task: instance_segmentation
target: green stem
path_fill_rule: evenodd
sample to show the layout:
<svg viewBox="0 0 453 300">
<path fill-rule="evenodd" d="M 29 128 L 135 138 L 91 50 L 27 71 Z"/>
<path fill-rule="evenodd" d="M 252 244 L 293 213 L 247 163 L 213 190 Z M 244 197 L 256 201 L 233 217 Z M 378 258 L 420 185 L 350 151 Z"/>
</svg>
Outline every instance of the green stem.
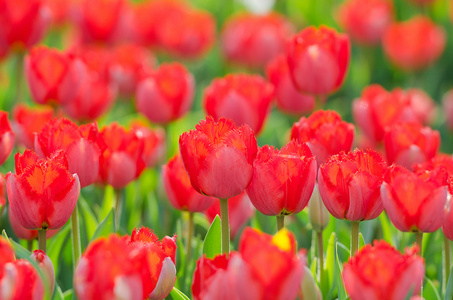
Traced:
<svg viewBox="0 0 453 300">
<path fill-rule="evenodd" d="M 444 238 L 444 260 L 445 258 L 443 269 L 444 269 L 443 291 L 445 295 L 446 287 L 448 282 L 451 265 L 451 257 L 450 240 L 444 235 L 443 240 Z"/>
<path fill-rule="evenodd" d="M 78 260 L 79 260 L 81 253 L 80 231 L 79 229 L 78 210 L 78 208 L 77 203 L 76 205 L 71 216 L 71 227 L 72 235 L 73 255 L 73 259 L 74 269 L 76 268 Z"/>
<path fill-rule="evenodd" d="M 31 252 L 32 252 L 33 248 L 33 240 L 27 240 L 27 250 Z"/>
<path fill-rule="evenodd" d="M 24 102 L 22 90 L 25 88 L 23 88 L 24 74 L 24 52 L 21 52 L 16 54 L 16 60 L 15 65 L 16 71 L 15 69 L 16 75 L 16 83 L 15 100 L 15 104 Z"/>
<path fill-rule="evenodd" d="M 41 250 L 47 253 L 46 250 L 46 229 L 39 229 L 38 232 L 38 240 L 39 250 Z"/>
<path fill-rule="evenodd" d="M 324 255 L 323 236 L 323 231 L 319 231 L 320 232 L 317 232 L 318 251 L 319 269 L 319 284 L 322 288 L 323 285 L 324 279 Z"/>
<path fill-rule="evenodd" d="M 285 216 L 283 215 L 278 215 L 277 217 L 276 215 L 277 221 L 277 231 L 279 231 L 285 227 L 284 222 L 284 220 Z"/>
<path fill-rule="evenodd" d="M 114 208 L 115 212 L 115 217 L 116 231 L 118 231 L 120 227 L 121 215 L 121 189 L 115 189 L 115 204 Z"/>
<path fill-rule="evenodd" d="M 229 225 L 228 204 L 228 199 L 219 199 L 220 203 L 221 219 L 221 239 L 222 241 L 221 246 L 222 250 L 222 254 L 225 254 L 228 259 L 229 255 L 229 248 L 230 236 Z"/>
<path fill-rule="evenodd" d="M 189 212 L 188 226 L 186 243 L 186 256 L 185 261 L 186 259 L 186 264 L 187 266 L 190 259 L 192 247 L 192 242 L 194 223 L 194 214 L 193 212 Z"/>
<path fill-rule="evenodd" d="M 359 222 L 355 221 L 351 222 L 351 243 L 350 256 L 352 257 L 356 252 L 358 248 L 359 234 Z"/>
<path fill-rule="evenodd" d="M 419 250 L 419 252 L 418 252 L 421 257 L 422 255 L 422 245 L 423 233 L 421 232 L 415 232 L 415 241 L 418 246 Z"/>
</svg>

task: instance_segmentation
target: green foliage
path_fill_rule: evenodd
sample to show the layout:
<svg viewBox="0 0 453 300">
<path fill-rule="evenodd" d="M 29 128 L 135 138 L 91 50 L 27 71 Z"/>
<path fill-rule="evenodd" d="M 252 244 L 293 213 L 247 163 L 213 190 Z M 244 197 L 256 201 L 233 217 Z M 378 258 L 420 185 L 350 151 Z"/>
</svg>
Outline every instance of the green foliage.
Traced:
<svg viewBox="0 0 453 300">
<path fill-rule="evenodd" d="M 221 222 L 219 216 L 217 215 L 211 224 L 211 225 L 208 231 L 204 240 L 203 247 L 203 254 L 205 254 L 207 258 L 214 258 L 216 255 L 221 254 Z"/>
</svg>

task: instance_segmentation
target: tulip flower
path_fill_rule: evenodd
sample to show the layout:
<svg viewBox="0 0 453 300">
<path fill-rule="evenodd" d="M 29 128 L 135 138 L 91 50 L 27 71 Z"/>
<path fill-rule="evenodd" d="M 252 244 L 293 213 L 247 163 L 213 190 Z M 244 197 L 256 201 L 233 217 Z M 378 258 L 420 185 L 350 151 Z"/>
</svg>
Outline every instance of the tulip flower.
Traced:
<svg viewBox="0 0 453 300">
<path fill-rule="evenodd" d="M 301 284 L 306 263 L 305 255 L 303 250 L 296 254 L 296 243 L 294 235 L 285 229 L 281 230 L 276 235 L 271 236 L 250 228 L 246 228 L 243 233 L 240 240 L 238 251 L 240 255 L 232 256 L 229 263 L 229 268 L 239 299 L 243 300 L 248 299 L 265 300 L 276 299 L 295 299 Z M 271 263 L 262 263 L 265 261 L 271 261 Z"/>
<path fill-rule="evenodd" d="M 289 40 L 286 51 L 290 73 L 296 86 L 300 91 L 320 96 L 324 96 L 333 92 L 341 86 L 344 80 L 349 63 L 350 55 L 350 42 L 348 36 L 344 34 L 339 34 L 335 30 L 325 26 L 321 26 L 318 30 L 314 27 L 309 27 L 303 30 Z"/>
<path fill-rule="evenodd" d="M 4 299 L 27 299 L 40 300 L 45 299 L 45 290 L 43 281 L 35 268 L 29 261 L 21 259 L 22 260 L 17 260 L 0 265 L 0 285 L 2 288 L 0 291 L 0 296 Z"/>
<path fill-rule="evenodd" d="M 169 160 L 167 164 L 162 167 L 162 177 L 164 186 L 168 199 L 173 207 L 179 210 L 183 210 L 191 212 L 200 212 L 205 210 L 214 204 L 215 198 L 205 196 L 196 191 L 192 186 L 189 178 L 179 155 L 175 155 L 172 159 Z"/>
<path fill-rule="evenodd" d="M 423 16 L 416 16 L 407 21 L 399 23 L 395 23 L 388 27 L 383 36 L 383 48 L 385 53 L 393 64 L 399 68 L 406 71 L 413 71 L 426 68 L 437 60 L 444 50 L 446 43 L 446 34 L 442 27 L 438 26 L 428 18 Z"/>
<path fill-rule="evenodd" d="M 395 163 L 410 169 L 414 163 L 421 163 L 431 159 L 437 154 L 440 146 L 440 134 L 439 132 L 428 127 L 424 127 L 418 123 L 405 122 L 403 123 L 398 123 L 390 127 L 388 127 L 384 136 L 384 145 L 387 158 L 389 163 Z"/>
<path fill-rule="evenodd" d="M 221 45 L 224 56 L 230 61 L 252 67 L 263 67 L 276 56 L 285 52 L 286 40 L 293 34 L 294 29 L 290 22 L 282 15 L 275 13 L 257 14 L 245 13 L 234 15 L 227 20 L 222 31 L 221 38 Z"/>
<path fill-rule="evenodd" d="M 437 113 L 436 103 L 425 91 L 416 88 L 412 88 L 405 90 L 405 94 L 410 100 L 410 105 L 412 109 L 415 113 L 419 122 L 423 124 L 429 124 L 433 122 L 435 118 Z"/>
<path fill-rule="evenodd" d="M 420 292 L 425 273 L 425 264 L 423 258 L 417 255 L 416 247 L 407 248 L 403 255 L 390 245 L 384 241 L 375 241 L 373 246 L 367 245 L 362 249 L 344 265 L 342 276 L 345 288 L 351 300 L 370 299 L 386 299 L 391 300 L 406 299 L 409 294 L 414 295 Z"/>
<path fill-rule="evenodd" d="M 198 259 L 193 277 L 191 291 L 192 289 L 193 300 L 212 299 L 224 299 L 237 300 L 239 299 L 236 291 L 233 285 L 232 279 L 228 272 L 229 263 L 234 256 L 239 254 L 232 252 L 230 257 L 226 257 L 225 255 L 219 255 L 211 259 L 204 256 Z"/>
<path fill-rule="evenodd" d="M 46 277 L 46 279 L 50 287 L 50 291 L 52 292 L 54 291 L 55 281 L 55 273 L 53 264 L 49 257 L 41 250 L 36 250 L 32 253 L 31 258 L 35 260 L 35 261 Z"/>
<path fill-rule="evenodd" d="M 278 230 L 283 228 L 284 216 L 298 213 L 306 207 L 311 196 L 315 185 L 317 169 L 315 158 L 306 144 L 300 144 L 295 141 L 291 141 L 280 150 L 267 145 L 259 149 L 257 156 L 254 162 L 254 169 L 252 181 L 246 191 L 252 203 L 258 211 L 266 215 L 277 216 L 278 226 Z"/>
<path fill-rule="evenodd" d="M 391 221 L 398 230 L 405 232 L 434 232 L 442 226 L 448 212 L 446 209 L 447 199 L 447 172 L 445 168 L 441 168 L 431 171 L 421 171 L 414 173 L 401 166 L 393 165 L 387 170 L 381 190 L 381 194 L 384 207 Z"/>
<path fill-rule="evenodd" d="M 134 44 L 123 44 L 113 48 L 108 65 L 109 80 L 114 83 L 118 88 L 119 93 L 126 96 L 133 95 L 136 89 L 138 82 L 145 77 L 146 74 L 150 73 L 155 64 L 155 58 L 146 49 Z"/>
<path fill-rule="evenodd" d="M 13 262 L 15 259 L 15 254 L 13 249 L 10 244 L 2 235 L 0 238 L 0 271 L 1 269 L 2 270 L 4 265 L 9 262 Z"/>
<path fill-rule="evenodd" d="M 5 180 L 4 175 L 0 173 L 0 218 L 1 218 L 3 214 L 3 210 L 6 204 L 6 191 Z"/>
<path fill-rule="evenodd" d="M 239 194 L 250 184 L 253 173 L 253 160 L 255 159 L 257 151 L 257 143 L 253 132 L 248 125 L 237 127 L 232 120 L 223 118 L 216 122 L 212 117 L 208 116 L 205 120 L 200 121 L 195 130 L 183 133 L 180 137 L 179 143 L 182 160 L 189 176 L 192 186 L 200 193 L 220 199 L 222 226 L 222 253 L 229 253 L 229 247 L 228 205 L 227 199 Z"/>
<path fill-rule="evenodd" d="M 300 93 L 293 83 L 289 72 L 287 60 L 285 55 L 279 55 L 272 60 L 267 66 L 266 71 L 269 81 L 274 85 L 275 95 L 277 102 L 277 107 L 283 112 L 294 115 L 302 115 L 312 111 L 315 105 L 315 98 L 313 95 Z"/>
<path fill-rule="evenodd" d="M 301 143 L 306 143 L 315 157 L 319 165 L 327 161 L 328 158 L 332 155 L 337 154 L 343 151 L 347 152 L 351 149 L 354 138 L 354 125 L 341 120 L 341 116 L 337 112 L 329 110 L 326 111 L 320 110 L 315 112 L 309 117 L 301 117 L 299 121 L 294 124 L 291 131 L 291 140 L 294 139 Z"/>
<path fill-rule="evenodd" d="M 72 101 L 77 95 L 77 93 L 83 83 L 87 73 L 86 67 L 82 61 L 74 56 L 59 51 L 59 50 L 43 46 L 39 46 L 32 49 L 29 54 L 25 57 L 25 74 L 32 98 L 37 104 L 49 104 L 53 103 L 60 104 L 64 104 Z"/>
<path fill-rule="evenodd" d="M 380 42 L 383 34 L 386 29 L 391 23 L 393 19 L 393 5 L 391 1 L 387 0 L 373 0 L 364 2 L 360 0 L 349 0 L 342 3 L 337 12 L 339 22 L 346 32 L 356 41 L 361 44 L 368 45 L 374 45 Z"/>
<path fill-rule="evenodd" d="M 442 99 L 442 106 L 446 119 L 446 125 L 449 130 L 453 130 L 453 88 L 446 93 Z"/>
<path fill-rule="evenodd" d="M 245 191 L 240 194 L 229 199 L 228 200 L 229 219 L 229 223 L 231 228 L 230 234 L 232 239 L 234 239 L 243 227 L 250 219 L 255 213 L 255 209 L 250 200 L 250 199 Z M 204 213 L 211 224 L 216 216 L 221 214 L 219 202 L 214 202 Z"/>
<path fill-rule="evenodd" d="M 77 266 L 74 276 L 74 287 L 77 297 L 81 299 L 114 299 L 123 298 L 135 300 L 144 299 L 161 300 L 168 296 L 174 285 L 176 278 L 176 271 L 174 261 L 175 257 L 176 245 L 174 238 L 166 237 L 160 241 L 154 233 L 145 227 L 134 231 L 131 237 L 121 237 L 112 234 L 108 237 L 95 240 L 88 247 Z M 99 270 L 103 270 L 103 275 L 99 277 Z"/>
<path fill-rule="evenodd" d="M 17 139 L 17 143 L 24 146 L 29 149 L 34 149 L 34 133 L 40 132 L 46 123 L 54 117 L 54 113 L 52 108 L 48 106 L 38 107 L 29 107 L 19 104 L 14 107 L 12 114 L 13 118 L 11 122 L 12 127 Z"/>
<path fill-rule="evenodd" d="M 8 119 L 8 113 L 3 111 L 0 111 L 0 165 L 4 163 L 11 153 L 14 146 L 15 140 L 15 135 L 11 128 L 11 125 Z"/>
<path fill-rule="evenodd" d="M 44 0 L 19 0 L 15 1 L 3 0 L 0 3 L 0 40 L 7 45 L 14 50 L 18 50 L 22 51 L 38 43 L 43 37 L 46 31 L 50 21 L 50 14 Z"/>
<path fill-rule="evenodd" d="M 138 84 L 136 92 L 136 106 L 138 111 L 146 116 L 152 123 L 168 123 L 181 117 L 189 110 L 193 102 L 194 92 L 194 81 L 193 77 L 182 64 L 177 63 L 161 64 L 149 77 L 147 77 Z"/>
<path fill-rule="evenodd" d="M 204 92 L 203 105 L 206 114 L 212 116 L 217 120 L 222 117 L 228 118 L 232 120 L 238 125 L 247 124 L 257 134 L 259 134 L 269 113 L 274 90 L 272 85 L 260 76 L 257 75 L 231 74 L 222 78 L 214 79 Z"/>
<path fill-rule="evenodd" d="M 27 240 L 27 242 L 28 250 L 31 251 L 33 240 L 38 239 L 38 230 L 31 230 L 27 229 L 22 225 L 14 214 L 10 208 L 8 211 L 8 220 L 12 230 L 14 234 L 17 238 Z M 46 230 L 46 238 L 48 239 L 52 237 L 58 233 L 60 229 L 55 229 L 57 230 Z"/>
<path fill-rule="evenodd" d="M 374 84 L 364 88 L 360 98 L 354 100 L 352 112 L 357 125 L 364 133 L 368 138 L 377 143 L 382 142 L 386 127 L 401 121 L 421 122 L 425 118 L 419 116 L 418 109 L 414 109 L 417 105 L 418 100 L 411 100 L 415 97 L 410 97 L 410 93 L 404 91 L 398 88 L 389 92 L 379 85 Z"/>
<path fill-rule="evenodd" d="M 111 43 L 115 41 L 124 34 L 125 26 L 125 11 L 127 2 L 124 0 L 84 0 L 80 2 L 75 18 L 78 25 L 82 33 L 83 40 L 86 42 L 106 42 Z"/>
<path fill-rule="evenodd" d="M 146 125 L 138 121 L 134 121 L 131 126 L 131 131 L 136 132 L 137 136 L 141 136 L 144 144 L 143 152 L 143 156 L 147 167 L 152 168 L 160 161 L 165 154 L 166 147 L 165 142 L 165 131 L 161 128 L 152 129 Z"/>
</svg>

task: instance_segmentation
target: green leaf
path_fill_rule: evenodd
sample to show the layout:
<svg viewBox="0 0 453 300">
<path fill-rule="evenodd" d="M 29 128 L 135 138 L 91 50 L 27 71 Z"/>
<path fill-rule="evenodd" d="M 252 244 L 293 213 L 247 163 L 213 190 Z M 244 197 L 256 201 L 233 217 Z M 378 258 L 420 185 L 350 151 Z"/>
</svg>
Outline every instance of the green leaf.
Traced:
<svg viewBox="0 0 453 300">
<path fill-rule="evenodd" d="M 450 300 L 453 299 L 453 268 L 451 268 L 447 285 L 446 287 L 446 291 L 444 299 L 446 300 Z"/>
<path fill-rule="evenodd" d="M 81 234 L 82 250 L 86 248 L 87 244 L 93 236 L 98 226 L 98 222 L 95 216 L 90 207 L 84 198 L 80 195 L 78 202 L 78 208 L 80 223 L 79 221 Z"/>
<path fill-rule="evenodd" d="M 437 289 L 432 281 L 427 277 L 425 277 L 425 280 L 426 284 L 424 285 L 423 292 L 423 298 L 432 300 L 431 299 L 435 300 L 436 299 L 440 300 L 441 298 Z"/>
<path fill-rule="evenodd" d="M 109 213 L 106 217 L 99 225 L 96 229 L 96 230 L 91 240 L 92 241 L 98 238 L 102 237 L 106 237 L 110 235 L 111 233 L 115 233 L 115 219 L 114 210 L 112 207 Z"/>
<path fill-rule="evenodd" d="M 336 275 L 338 293 L 338 297 L 340 300 L 345 299 L 347 299 L 347 295 L 344 286 L 341 274 L 343 270 L 343 265 L 339 257 L 338 252 L 338 246 L 342 247 L 342 244 L 338 243 L 336 243 L 336 262 L 337 264 L 335 269 Z M 343 246 L 344 250 L 348 248 Z"/>
<path fill-rule="evenodd" d="M 328 295 L 332 296 L 333 290 L 335 288 L 333 284 L 334 283 L 335 263 L 335 255 L 336 249 L 335 245 L 336 241 L 336 236 L 335 232 L 332 232 L 329 238 L 327 245 L 326 252 L 325 269 L 326 279 L 323 283 L 321 287 L 322 294 L 328 297 L 323 299 L 330 299 L 333 298 Z"/>
<path fill-rule="evenodd" d="M 48 241 L 47 254 L 53 263 L 55 272 L 55 277 L 58 278 L 60 263 L 60 257 L 63 251 L 65 245 L 68 241 L 71 228 L 70 223 L 67 223 L 57 234 Z"/>
<path fill-rule="evenodd" d="M 53 300 L 64 300 L 65 298 L 63 293 L 59 285 L 56 282 L 55 289 L 53 296 Z"/>
<path fill-rule="evenodd" d="M 190 298 L 186 296 L 186 295 L 176 288 L 174 287 L 171 292 L 168 298 L 175 300 L 190 300 Z"/>
<path fill-rule="evenodd" d="M 219 216 L 217 215 L 213 221 L 206 235 L 203 246 L 203 254 L 205 254 L 207 258 L 214 258 L 216 255 L 221 254 L 221 222 Z"/>
<path fill-rule="evenodd" d="M 64 295 L 64 300 L 72 300 L 73 298 L 74 291 L 72 289 L 68 289 L 70 290 L 65 291 L 63 295 Z"/>
<path fill-rule="evenodd" d="M 98 217 L 100 221 L 101 220 L 105 219 L 107 217 L 115 203 L 115 191 L 113 187 L 109 185 L 106 185 L 104 191 L 104 198 L 101 210 Z"/>
<path fill-rule="evenodd" d="M 359 250 L 365 246 L 366 244 L 363 236 L 362 233 L 359 232 L 359 247 L 358 251 Z"/>
</svg>

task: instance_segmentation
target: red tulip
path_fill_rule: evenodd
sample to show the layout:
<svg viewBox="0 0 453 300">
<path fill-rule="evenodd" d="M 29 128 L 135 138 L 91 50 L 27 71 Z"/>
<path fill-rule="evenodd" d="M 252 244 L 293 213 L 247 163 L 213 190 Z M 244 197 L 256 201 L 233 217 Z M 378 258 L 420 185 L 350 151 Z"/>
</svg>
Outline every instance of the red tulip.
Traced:
<svg viewBox="0 0 453 300">
<path fill-rule="evenodd" d="M 405 90 L 405 94 L 410 100 L 410 105 L 420 123 L 425 124 L 429 124 L 433 122 L 435 118 L 436 114 L 436 104 L 434 100 L 424 91 L 416 88 L 413 88 Z"/>
<path fill-rule="evenodd" d="M 345 288 L 351 300 L 367 299 L 371 300 L 386 299 L 391 300 L 406 299 L 409 294 L 413 295 L 419 293 L 425 274 L 425 268 L 424 259 L 417 255 L 417 248 L 407 248 L 404 255 L 384 241 L 375 241 L 373 246 L 366 245 L 344 265 L 342 276 Z"/>
<path fill-rule="evenodd" d="M 43 37 L 50 21 L 50 13 L 43 0 L 19 0 L 15 1 L 5 0 L 0 0 L 0 44 L 4 43 L 14 50 L 25 50 L 22 48 L 28 48 L 39 42 Z"/>
<path fill-rule="evenodd" d="M 14 146 L 15 140 L 15 135 L 11 128 L 10 121 L 9 123 L 8 117 L 8 113 L 3 111 L 0 111 L 0 165 L 4 163 L 11 153 Z"/>
<path fill-rule="evenodd" d="M 46 277 L 46 279 L 50 287 L 51 294 L 54 290 L 55 282 L 55 273 L 53 264 L 49 257 L 41 250 L 36 250 L 32 252 L 31 258 L 35 260 L 35 261 Z"/>
<path fill-rule="evenodd" d="M 354 151 L 347 153 L 342 153 L 330 157 L 328 161 L 320 167 L 318 179 L 319 191 L 322 199 L 327 209 L 335 218 L 356 221 L 370 220 L 379 216 L 384 209 L 380 193 L 381 187 L 387 167 L 385 160 L 380 154 L 372 150 L 364 151 L 356 148 Z"/>
<path fill-rule="evenodd" d="M 109 78 L 111 82 L 115 83 L 118 88 L 119 93 L 126 96 L 133 95 L 136 89 L 138 82 L 145 77 L 145 75 L 150 73 L 155 64 L 155 58 L 146 49 L 134 44 L 123 44 L 113 48 L 108 65 Z"/>
<path fill-rule="evenodd" d="M 24 146 L 29 149 L 34 149 L 34 133 L 40 132 L 46 123 L 54 117 L 54 112 L 52 108 L 47 106 L 30 108 L 22 104 L 19 104 L 14 107 L 12 115 L 13 115 L 12 126 L 17 138 L 17 143 Z"/>
<path fill-rule="evenodd" d="M 0 278 L 3 276 L 4 272 L 3 267 L 6 263 L 15 261 L 15 253 L 8 240 L 7 240 L 1 236 L 0 239 Z"/>
<path fill-rule="evenodd" d="M 117 189 L 125 187 L 129 183 L 137 178 L 141 173 L 145 167 L 145 163 L 143 154 L 144 148 L 144 142 L 141 134 L 133 130 L 126 130 L 117 123 L 113 123 L 102 128 L 98 142 L 99 147 L 101 150 L 100 165 L 100 169 L 99 173 L 101 182 L 111 185 Z"/>
<path fill-rule="evenodd" d="M 53 27 L 54 26 L 58 26 L 62 27 L 66 21 L 69 21 L 70 13 L 70 12 L 73 8 L 74 2 L 79 1 L 77 0 L 70 0 L 66 1 L 56 0 L 43 0 L 50 11 L 50 13 Z"/>
<path fill-rule="evenodd" d="M 435 25 L 429 18 L 422 16 L 416 16 L 404 22 L 394 24 L 388 27 L 383 37 L 383 47 L 386 54 L 389 58 L 398 68 L 409 71 L 412 71 L 425 68 L 437 60 L 444 50 L 446 42 L 446 36 L 442 27 Z"/>
<path fill-rule="evenodd" d="M 384 145 L 387 158 L 389 163 L 395 163 L 410 169 L 414 163 L 421 163 L 434 157 L 438 152 L 440 145 L 440 134 L 439 132 L 428 127 L 424 127 L 418 123 L 405 122 L 403 123 L 399 123 L 387 128 L 384 138 Z"/>
<path fill-rule="evenodd" d="M 43 46 L 38 46 L 31 50 L 29 54 L 25 57 L 25 74 L 32 97 L 35 102 L 41 104 L 55 103 L 60 104 L 64 104 L 72 101 L 77 95 L 77 93 L 83 83 L 86 76 L 86 68 L 81 60 L 69 54 L 63 53 L 56 49 L 50 48 Z"/>
<path fill-rule="evenodd" d="M 146 125 L 136 121 L 132 123 L 131 127 L 131 131 L 136 132 L 137 136 L 141 136 L 144 144 L 143 153 L 144 158 L 147 168 L 153 168 L 160 161 L 165 154 L 166 149 L 165 138 L 165 132 L 162 128 L 152 129 Z"/>
<path fill-rule="evenodd" d="M 145 115 L 152 123 L 167 123 L 182 117 L 190 108 L 193 101 L 195 84 L 192 76 L 181 63 L 172 63 L 170 64 L 163 64 L 150 75 L 144 79 L 138 84 L 136 92 L 136 104 L 137 110 Z"/>
<path fill-rule="evenodd" d="M 446 126 L 447 126 L 449 130 L 453 130 L 453 89 L 450 89 L 444 96 L 442 100 L 442 105 L 444 113 L 446 117 Z"/>
<path fill-rule="evenodd" d="M 225 24 L 222 32 L 221 41 L 222 50 L 227 59 L 231 61 L 253 67 L 262 67 L 278 55 L 284 53 L 287 39 L 293 34 L 294 30 L 290 22 L 282 15 L 275 13 L 271 13 L 262 15 L 247 13 L 242 13 L 229 18 Z"/>
<path fill-rule="evenodd" d="M 296 255 L 296 242 L 293 234 L 284 229 L 273 236 L 266 234 L 250 228 L 246 228 L 243 233 L 240 240 L 238 251 L 240 255 L 232 256 L 228 267 L 234 280 L 234 284 L 239 299 L 260 300 L 274 299 L 272 300 L 295 299 L 301 284 L 306 260 L 303 250 Z"/>
<path fill-rule="evenodd" d="M 40 300 L 44 299 L 45 293 L 44 284 L 38 272 L 29 261 L 23 259 L 10 262 L 3 265 L 0 264 L 0 286 L 1 288 L 0 293 L 1 299 L 27 299 Z"/>
<path fill-rule="evenodd" d="M 9 223 L 14 234 L 17 238 L 22 239 L 29 241 L 33 240 L 38 239 L 38 230 L 31 230 L 27 229 L 22 225 L 14 214 L 10 208 L 8 211 L 8 217 Z M 48 239 L 52 237 L 58 233 L 60 229 L 55 229 L 57 230 L 46 230 L 46 238 Z"/>
<path fill-rule="evenodd" d="M 229 219 L 230 231 L 231 239 L 234 239 L 243 227 L 255 213 L 255 209 L 250 200 L 245 190 L 242 193 L 229 199 L 228 200 Z M 215 201 L 204 213 L 211 224 L 216 216 L 221 214 L 219 201 Z"/>
<path fill-rule="evenodd" d="M 210 196 L 223 199 L 228 199 L 241 193 L 250 183 L 253 173 L 253 160 L 255 159 L 257 151 L 257 143 L 253 132 L 248 125 L 238 127 L 229 119 L 221 118 L 217 123 L 213 118 L 208 116 L 205 120 L 201 120 L 194 130 L 184 133 L 180 136 L 179 143 L 182 160 L 187 171 L 193 187 L 200 193 Z"/>
<path fill-rule="evenodd" d="M 274 90 L 271 84 L 258 75 L 231 74 L 222 78 L 214 79 L 204 92 L 203 105 L 206 114 L 212 116 L 217 120 L 222 117 L 229 118 L 239 125 L 245 124 L 249 125 L 256 134 L 259 134 L 269 113 Z"/>
<path fill-rule="evenodd" d="M 341 25 L 350 36 L 359 43 L 367 45 L 373 45 L 379 43 L 384 32 L 391 23 L 393 18 L 393 5 L 391 1 L 387 0 L 373 0 L 369 1 L 353 0 L 348 0 L 341 5 L 338 11 L 338 18 Z"/>
<path fill-rule="evenodd" d="M 1 218 L 3 214 L 3 210 L 6 204 L 6 188 L 4 175 L 0 173 L 0 218 Z"/>
<path fill-rule="evenodd" d="M 174 208 L 181 210 L 192 212 L 200 212 L 207 209 L 214 204 L 216 199 L 202 195 L 195 190 L 192 186 L 189 178 L 179 155 L 175 155 L 172 159 L 169 160 L 167 164 L 162 167 L 162 177 L 164 186 L 168 199 Z"/>
<path fill-rule="evenodd" d="M 293 82 L 290 75 L 287 60 L 285 55 L 279 55 L 270 62 L 267 66 L 266 72 L 269 80 L 274 86 L 275 90 L 275 97 L 277 101 L 277 107 L 285 113 L 296 115 L 302 115 L 312 111 L 315 106 L 315 96 L 308 94 L 304 94 L 298 91 Z"/>
<path fill-rule="evenodd" d="M 388 170 L 384 178 L 384 182 L 381 188 L 381 194 L 384 207 L 390 219 L 397 229 L 404 232 L 434 232 L 442 226 L 448 212 L 445 208 L 447 203 L 447 172 L 444 168 L 431 171 L 426 171 L 413 173 L 405 168 L 397 165 L 392 165 Z"/>
<path fill-rule="evenodd" d="M 413 102 L 406 92 L 398 88 L 389 92 L 379 85 L 374 84 L 367 87 L 362 91 L 361 97 L 353 101 L 353 115 L 357 125 L 365 134 L 368 138 L 377 143 L 383 140 L 386 127 L 395 124 L 400 121 L 408 121 L 415 122 L 420 121 L 418 114 L 414 108 Z"/>
<path fill-rule="evenodd" d="M 337 154 L 343 151 L 347 152 L 351 149 L 354 138 L 354 125 L 341 120 L 341 116 L 337 112 L 329 110 L 326 111 L 320 110 L 315 112 L 309 117 L 301 117 L 299 121 L 294 124 L 291 131 L 291 139 L 294 139 L 301 143 L 306 143 L 309 147 L 311 151 L 316 158 L 318 165 L 324 163 L 332 155 Z"/>
<path fill-rule="evenodd" d="M 257 210 L 266 215 L 274 216 L 296 214 L 303 210 L 307 205 L 313 191 L 316 179 L 317 167 L 315 158 L 306 144 L 300 144 L 295 141 L 291 141 L 280 150 L 267 145 L 259 149 L 257 156 L 254 162 L 254 169 L 252 181 L 246 191 L 252 203 Z"/>
<path fill-rule="evenodd" d="M 81 0 L 77 13 L 76 20 L 83 36 L 84 41 L 89 42 L 113 42 L 115 41 L 124 34 L 126 20 L 125 19 L 126 14 L 125 11 L 127 2 L 124 0 Z"/>
<path fill-rule="evenodd" d="M 348 36 L 344 34 L 339 34 L 335 30 L 325 26 L 321 26 L 318 30 L 314 27 L 309 27 L 303 30 L 288 41 L 286 53 L 287 53 L 288 62 L 290 73 L 296 86 L 300 91 L 318 95 L 326 95 L 335 91 L 341 86 L 344 80 L 349 63 L 350 55 L 350 42 Z"/>
<path fill-rule="evenodd" d="M 17 153 L 15 157 L 16 163 L 16 173 L 12 174 L 11 172 L 6 175 L 7 192 L 11 210 L 18 219 L 22 226 L 28 229 L 56 229 L 62 227 L 70 217 L 75 206 L 80 192 L 80 183 L 77 174 L 71 175 L 68 171 L 68 163 L 66 157 L 62 151 L 55 152 L 50 158 L 44 159 L 39 159 L 38 155 L 28 149 L 23 154 Z"/>
<path fill-rule="evenodd" d="M 166 237 L 160 241 L 156 235 L 146 228 L 133 231 L 131 238 L 112 235 L 106 238 L 100 238 L 90 244 L 78 263 L 74 276 L 74 286 L 76 294 L 80 299 L 138 299 L 163 299 L 168 296 L 176 280 L 176 272 L 174 261 L 176 246 L 174 239 Z M 99 277 L 99 270 L 103 271 L 103 275 Z"/>
<path fill-rule="evenodd" d="M 88 186 L 95 182 L 99 173 L 99 166 L 100 150 L 97 144 L 98 132 L 97 124 L 93 123 L 79 126 L 67 119 L 62 118 L 49 121 L 39 133 L 35 137 L 35 152 L 42 157 L 50 157 L 56 151 L 61 149 L 65 152 L 68 163 L 68 169 L 70 173 L 77 173 L 80 181 L 81 188 Z"/>
<path fill-rule="evenodd" d="M 211 259 L 202 256 L 197 262 L 193 277 L 191 291 L 192 289 L 193 300 L 209 299 L 228 300 L 235 300 L 239 299 L 237 293 L 232 284 L 232 279 L 228 272 L 228 265 L 232 258 L 239 254 L 233 251 L 228 259 L 225 255 L 219 255 Z"/>
</svg>

